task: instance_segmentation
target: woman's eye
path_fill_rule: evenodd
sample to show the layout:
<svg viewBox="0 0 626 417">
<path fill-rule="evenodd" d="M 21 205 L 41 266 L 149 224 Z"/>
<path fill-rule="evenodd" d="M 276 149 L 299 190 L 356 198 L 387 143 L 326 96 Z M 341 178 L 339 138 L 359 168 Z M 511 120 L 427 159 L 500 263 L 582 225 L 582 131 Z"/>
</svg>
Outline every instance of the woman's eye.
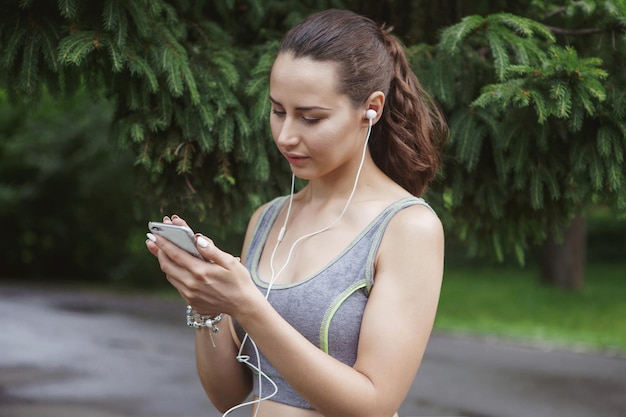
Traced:
<svg viewBox="0 0 626 417">
<path fill-rule="evenodd" d="M 314 124 L 319 122 L 320 120 L 319 118 L 307 117 L 302 117 L 302 118 L 306 123 L 310 124 Z"/>
<path fill-rule="evenodd" d="M 306 116 L 302 115 L 303 116 L 300 116 L 301 120 L 305 122 L 307 124 L 314 124 L 318 123 L 321 119 L 322 118 Z M 286 117 L 287 112 L 283 110 L 273 109 L 271 111 L 272 115 L 282 118 Z"/>
</svg>

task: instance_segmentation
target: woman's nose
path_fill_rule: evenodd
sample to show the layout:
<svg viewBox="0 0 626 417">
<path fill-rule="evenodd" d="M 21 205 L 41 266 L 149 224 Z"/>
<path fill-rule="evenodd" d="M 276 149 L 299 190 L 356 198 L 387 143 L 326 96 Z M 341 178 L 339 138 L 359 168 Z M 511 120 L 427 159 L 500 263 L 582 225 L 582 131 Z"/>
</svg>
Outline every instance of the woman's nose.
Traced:
<svg viewBox="0 0 626 417">
<path fill-rule="evenodd" d="M 298 142 L 299 138 L 299 134 L 294 123 L 287 118 L 283 122 L 279 127 L 278 135 L 276 136 L 276 140 L 277 144 L 284 146 L 292 145 Z"/>
</svg>

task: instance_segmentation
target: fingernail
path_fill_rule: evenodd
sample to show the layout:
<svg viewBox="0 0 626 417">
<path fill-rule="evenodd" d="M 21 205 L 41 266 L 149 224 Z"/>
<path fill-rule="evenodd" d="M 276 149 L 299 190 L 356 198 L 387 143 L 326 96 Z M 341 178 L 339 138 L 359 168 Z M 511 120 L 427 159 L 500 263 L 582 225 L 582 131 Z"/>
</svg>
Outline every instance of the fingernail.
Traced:
<svg viewBox="0 0 626 417">
<path fill-rule="evenodd" d="M 156 242 L 156 236 L 155 236 L 151 233 L 147 233 L 146 235 L 149 240 L 153 242 Z"/>
<path fill-rule="evenodd" d="M 178 219 L 179 217 L 179 216 L 175 214 L 170 217 L 173 219 Z"/>
<path fill-rule="evenodd" d="M 203 248 L 205 248 L 209 246 L 209 241 L 206 239 L 202 237 L 199 237 L 197 240 L 198 245 Z"/>
</svg>

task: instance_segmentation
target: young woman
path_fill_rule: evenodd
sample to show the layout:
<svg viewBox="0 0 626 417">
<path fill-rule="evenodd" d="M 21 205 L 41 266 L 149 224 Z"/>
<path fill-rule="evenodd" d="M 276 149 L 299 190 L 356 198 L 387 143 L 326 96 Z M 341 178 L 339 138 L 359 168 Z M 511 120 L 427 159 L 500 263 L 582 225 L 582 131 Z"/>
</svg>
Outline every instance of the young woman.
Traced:
<svg viewBox="0 0 626 417">
<path fill-rule="evenodd" d="M 350 11 L 330 10 L 311 16 L 285 35 L 270 76 L 271 128 L 275 143 L 290 165 L 295 176 L 309 181 L 300 192 L 275 199 L 259 208 L 251 217 L 241 260 L 217 248 L 209 238 L 197 233 L 197 245 L 206 262 L 193 257 L 166 240 L 148 234 L 147 247 L 157 257 L 163 271 L 189 305 L 187 322 L 196 328 L 197 369 L 204 388 L 214 405 L 223 413 L 245 401 L 252 391 L 254 414 L 267 417 L 366 416 L 391 417 L 398 411 L 417 373 L 433 324 L 442 280 L 444 243 L 441 222 L 420 196 L 439 167 L 439 147 L 447 134 L 446 123 L 409 68 L 402 47 L 389 31 Z M 183 219 L 173 216 L 164 221 L 184 226 Z"/>
</svg>

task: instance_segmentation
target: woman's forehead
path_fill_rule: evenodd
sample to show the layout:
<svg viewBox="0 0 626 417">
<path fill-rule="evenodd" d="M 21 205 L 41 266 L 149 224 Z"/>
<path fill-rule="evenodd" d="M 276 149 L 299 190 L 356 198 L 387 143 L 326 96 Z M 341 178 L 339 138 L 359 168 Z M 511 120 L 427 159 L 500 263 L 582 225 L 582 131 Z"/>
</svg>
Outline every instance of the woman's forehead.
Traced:
<svg viewBox="0 0 626 417">
<path fill-rule="evenodd" d="M 309 97 L 313 98 L 317 97 L 330 99 L 334 96 L 339 95 L 337 87 L 337 65 L 329 61 L 318 61 L 305 57 L 301 57 L 295 58 L 292 54 L 286 53 L 282 53 L 277 56 L 273 66 L 270 78 L 270 93 L 272 97 L 279 101 L 292 97 L 301 96 L 302 98 Z"/>
</svg>

